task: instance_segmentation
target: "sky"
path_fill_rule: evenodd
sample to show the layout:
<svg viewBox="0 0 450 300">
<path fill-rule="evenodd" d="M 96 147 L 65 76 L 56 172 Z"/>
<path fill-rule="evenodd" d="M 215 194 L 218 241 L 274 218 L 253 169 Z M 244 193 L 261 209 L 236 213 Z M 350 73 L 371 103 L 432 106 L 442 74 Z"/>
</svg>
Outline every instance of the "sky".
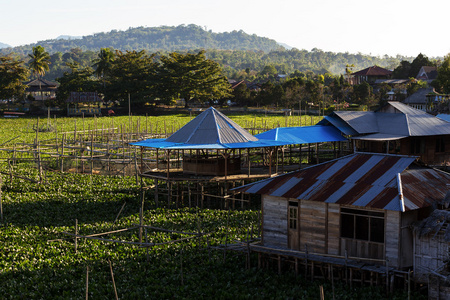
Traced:
<svg viewBox="0 0 450 300">
<path fill-rule="evenodd" d="M 269 38 L 296 48 L 310 50 L 317 48 L 324 51 L 358 53 L 379 56 L 394 56 L 398 55 L 414 57 L 421 53 L 430 58 L 444 56 L 450 53 L 449 22 L 448 11 L 450 4 L 447 0 L 379 0 L 375 1 L 359 0 L 239 0 L 159 0 L 79 0 L 75 1 L 55 0 L 32 1 L 28 0 L 0 0 L 0 42 L 13 46 L 25 45 L 55 38 L 61 35 L 86 36 L 101 32 L 108 32 L 112 30 L 126 30 L 132 27 L 151 27 L 195 24 L 214 32 L 229 32 L 235 30 L 242 30 L 247 33 Z"/>
</svg>

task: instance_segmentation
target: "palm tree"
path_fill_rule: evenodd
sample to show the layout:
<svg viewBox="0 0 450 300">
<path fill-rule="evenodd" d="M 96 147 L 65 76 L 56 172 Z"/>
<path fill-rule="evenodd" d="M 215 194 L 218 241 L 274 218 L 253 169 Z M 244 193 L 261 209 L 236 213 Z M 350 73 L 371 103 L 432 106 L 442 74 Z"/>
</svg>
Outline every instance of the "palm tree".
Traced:
<svg viewBox="0 0 450 300">
<path fill-rule="evenodd" d="M 43 99 L 43 94 L 41 84 L 40 77 L 45 75 L 45 72 L 49 70 L 50 58 L 49 53 L 45 51 L 44 47 L 39 45 L 32 48 L 32 53 L 28 55 L 31 59 L 29 62 L 29 67 L 34 75 L 36 76 L 39 81 L 39 88 L 42 101 Z M 47 107 L 48 114 L 47 128 L 50 128 L 49 119 L 50 121 L 50 107 L 49 103 Z"/>
<path fill-rule="evenodd" d="M 32 53 L 28 55 L 31 59 L 29 63 L 29 67 L 34 75 L 39 79 L 40 79 L 40 77 L 45 75 L 45 72 L 49 70 L 50 58 L 50 57 L 49 53 L 45 51 L 44 47 L 43 47 L 39 45 L 37 46 L 32 48 Z"/>
<path fill-rule="evenodd" d="M 93 61 L 93 66 L 95 69 L 94 74 L 96 74 L 99 78 L 103 78 L 108 72 L 111 68 L 115 56 L 111 49 L 107 48 L 101 48 L 101 49 L 98 55 L 98 58 Z"/>
<path fill-rule="evenodd" d="M 105 93 L 106 86 L 105 79 L 105 78 L 111 69 L 113 63 L 115 58 L 115 55 L 110 48 L 101 48 L 100 53 L 99 51 L 97 59 L 93 60 L 93 64 L 92 66 L 95 70 L 94 69 L 94 73 L 99 79 L 101 78 L 103 85 L 103 93 Z"/>
</svg>

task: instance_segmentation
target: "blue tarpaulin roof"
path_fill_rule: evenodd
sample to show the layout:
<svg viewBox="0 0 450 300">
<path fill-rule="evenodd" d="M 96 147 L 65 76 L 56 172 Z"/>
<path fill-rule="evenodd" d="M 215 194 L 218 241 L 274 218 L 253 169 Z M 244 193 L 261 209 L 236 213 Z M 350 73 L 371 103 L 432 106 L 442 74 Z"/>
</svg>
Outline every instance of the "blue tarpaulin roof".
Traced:
<svg viewBox="0 0 450 300">
<path fill-rule="evenodd" d="M 257 138 L 262 139 L 268 140 L 281 141 L 286 142 L 290 144 L 299 144 L 318 143 L 323 142 L 346 141 L 347 139 L 343 137 L 340 131 L 333 126 L 326 126 L 314 125 L 316 126 L 296 127 L 288 127 L 276 128 L 260 134 L 256 135 Z"/>
</svg>

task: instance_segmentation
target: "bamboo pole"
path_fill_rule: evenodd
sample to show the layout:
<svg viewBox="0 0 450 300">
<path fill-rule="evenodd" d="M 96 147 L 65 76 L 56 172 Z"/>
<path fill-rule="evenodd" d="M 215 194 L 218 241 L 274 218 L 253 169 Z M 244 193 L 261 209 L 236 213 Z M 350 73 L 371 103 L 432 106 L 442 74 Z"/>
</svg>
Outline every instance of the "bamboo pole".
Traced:
<svg viewBox="0 0 450 300">
<path fill-rule="evenodd" d="M 115 299 L 118 300 L 118 296 L 115 282 L 114 277 L 114 275 L 111 262 L 112 261 L 108 260 L 110 268 L 110 271 L 112 279 L 113 286 L 115 294 Z"/>
<path fill-rule="evenodd" d="M 125 201 L 121 208 L 116 217 L 113 223 L 114 224 L 115 224 L 119 217 L 126 204 L 126 203 Z"/>
</svg>

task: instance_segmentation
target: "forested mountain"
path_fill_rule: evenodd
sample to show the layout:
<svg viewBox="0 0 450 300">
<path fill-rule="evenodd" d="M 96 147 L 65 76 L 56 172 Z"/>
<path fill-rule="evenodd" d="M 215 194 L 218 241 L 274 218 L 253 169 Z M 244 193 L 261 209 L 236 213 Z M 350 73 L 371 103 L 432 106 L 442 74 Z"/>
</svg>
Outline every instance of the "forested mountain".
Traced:
<svg viewBox="0 0 450 300">
<path fill-rule="evenodd" d="M 191 25 L 168 26 L 154 27 L 141 27 L 133 28 L 123 31 L 113 30 L 107 33 L 98 33 L 77 39 L 56 39 L 38 42 L 38 43 L 13 48 L 12 51 L 19 54 L 24 54 L 29 53 L 33 46 L 40 45 L 44 47 L 50 54 L 57 52 L 65 52 L 74 48 L 79 48 L 83 50 L 98 51 L 102 48 L 111 48 L 123 51 L 128 50 L 145 50 L 149 52 L 164 51 L 175 51 L 195 49 L 216 49 L 239 50 L 259 50 L 267 52 L 280 48 L 276 41 L 271 39 L 247 34 L 241 30 L 237 31 L 218 33 L 206 30 L 199 26 L 191 24 Z"/>
<path fill-rule="evenodd" d="M 108 48 L 121 51 L 146 50 L 147 54 L 157 53 L 156 58 L 169 52 L 196 53 L 201 49 L 205 49 L 207 58 L 214 60 L 221 65 L 227 77 L 231 79 L 246 79 L 251 81 L 279 74 L 292 74 L 296 72 L 312 72 L 316 74 L 344 74 L 347 65 L 353 65 L 353 72 L 375 65 L 390 69 L 397 67 L 402 60 L 412 61 L 413 57 L 405 57 L 398 55 L 394 57 L 385 56 L 381 57 L 361 54 L 337 53 L 314 48 L 310 51 L 296 48 L 288 49 L 279 45 L 276 41 L 239 31 L 220 33 L 214 33 L 196 25 L 179 26 L 143 27 L 133 28 L 123 31 L 114 30 L 107 33 L 98 33 L 93 35 L 76 38 L 67 36 L 14 48 L 0 49 L 0 55 L 13 52 L 27 62 L 33 46 L 40 45 L 51 55 L 49 70 L 45 75 L 45 79 L 54 80 L 70 70 L 66 63 L 77 62 L 82 67 L 92 66 L 92 60 L 96 58 L 101 48 Z"/>
</svg>

